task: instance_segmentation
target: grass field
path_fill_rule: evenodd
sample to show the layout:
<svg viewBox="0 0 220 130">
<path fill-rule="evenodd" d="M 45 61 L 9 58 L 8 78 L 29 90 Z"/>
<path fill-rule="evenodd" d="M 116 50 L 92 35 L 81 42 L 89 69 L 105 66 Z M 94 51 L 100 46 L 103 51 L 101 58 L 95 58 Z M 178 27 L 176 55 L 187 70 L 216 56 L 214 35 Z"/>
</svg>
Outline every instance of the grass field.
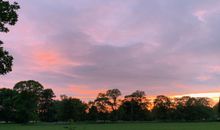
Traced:
<svg viewBox="0 0 220 130">
<path fill-rule="evenodd" d="M 219 130 L 220 128 L 220 122 L 213 122 L 211 123 L 132 123 L 112 124 L 79 124 L 75 125 L 76 129 L 70 129 L 73 130 Z M 68 125 L 64 125 L 46 124 L 25 125 L 9 124 L 0 124 L 0 130 L 71 130 L 68 128 Z"/>
</svg>

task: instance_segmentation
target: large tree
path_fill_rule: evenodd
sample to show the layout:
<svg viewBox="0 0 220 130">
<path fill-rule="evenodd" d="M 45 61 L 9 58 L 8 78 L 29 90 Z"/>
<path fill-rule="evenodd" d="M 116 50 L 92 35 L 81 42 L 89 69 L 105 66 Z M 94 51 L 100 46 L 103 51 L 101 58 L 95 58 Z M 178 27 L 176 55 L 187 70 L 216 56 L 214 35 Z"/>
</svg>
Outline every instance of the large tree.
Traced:
<svg viewBox="0 0 220 130">
<path fill-rule="evenodd" d="M 55 120 L 56 111 L 55 108 L 55 101 L 52 99 L 56 96 L 55 95 L 52 89 L 47 89 L 43 90 L 40 96 L 39 108 L 38 113 L 39 111 L 39 117 L 41 121 L 43 121 L 50 122 Z"/>
<path fill-rule="evenodd" d="M 15 115 L 15 107 L 14 100 L 16 96 L 17 93 L 13 90 L 6 88 L 1 88 L 0 91 L 0 121 L 4 121 L 8 122 L 10 121 L 14 121 Z"/>
<path fill-rule="evenodd" d="M 27 80 L 29 81 L 23 81 L 19 82 L 15 85 L 13 89 L 18 93 L 18 94 L 15 100 L 16 110 L 16 121 L 22 123 L 26 123 L 31 120 L 37 120 L 38 117 L 37 112 L 39 105 L 40 97 L 43 90 L 43 87 L 39 82 L 31 80 Z"/>
<path fill-rule="evenodd" d="M 117 109 L 118 105 L 119 105 L 117 101 L 119 97 L 120 95 L 121 97 L 121 93 L 119 89 L 111 89 L 106 92 L 106 96 L 108 97 L 109 105 L 110 105 L 112 110 L 115 111 Z"/>
<path fill-rule="evenodd" d="M 84 120 L 86 115 L 85 111 L 87 107 L 86 108 L 86 104 L 85 104 L 79 99 L 71 97 L 66 96 L 62 96 L 64 97 L 61 97 L 61 103 L 60 112 L 61 120 L 64 121 L 68 121 L 72 120 L 75 121 L 79 121 Z"/>
<path fill-rule="evenodd" d="M 111 120 L 118 120 L 118 114 L 116 110 L 117 110 L 120 104 L 119 105 L 120 101 L 118 98 L 121 96 L 121 93 L 119 89 L 111 89 L 106 92 L 106 96 L 108 97 L 108 103 L 111 108 L 112 112 L 111 110 L 111 116 L 110 114 Z"/>
<path fill-rule="evenodd" d="M 220 98 L 219 96 L 218 108 L 218 115 L 220 118 Z"/>
<path fill-rule="evenodd" d="M 150 120 L 151 116 L 150 117 L 150 112 L 148 108 L 150 103 L 148 99 L 146 98 L 145 93 L 146 92 L 138 90 L 129 95 L 125 96 L 124 100 L 122 102 L 121 106 L 119 108 L 120 118 L 123 120 Z"/>
<path fill-rule="evenodd" d="M 11 4 L 10 2 L 6 1 L 0 0 L 0 32 L 5 32 L 5 33 L 9 31 L 8 27 L 6 26 L 11 25 L 15 25 L 18 19 L 17 10 L 20 8 L 18 4 L 15 2 Z M 4 42 L 0 41 L 0 75 L 3 75 L 11 71 L 12 71 L 13 58 L 7 51 L 3 49 L 2 45 L 3 43 Z"/>
<path fill-rule="evenodd" d="M 154 106 L 153 111 L 152 109 L 154 115 L 156 119 L 161 120 L 166 120 L 170 119 L 170 116 L 172 103 L 169 97 L 167 97 L 163 95 L 159 95 L 159 97 L 158 95 L 154 101 Z"/>
<path fill-rule="evenodd" d="M 4 50 L 2 46 L 3 42 L 1 40 L 0 43 L 0 76 L 2 74 L 3 75 L 11 71 L 12 71 L 12 65 L 13 57 L 5 50 Z"/>
<path fill-rule="evenodd" d="M 94 102 L 89 102 L 88 105 L 89 109 L 88 107 L 87 119 L 92 121 L 96 121 L 98 118 L 98 110 L 96 106 L 95 107 Z"/>
<path fill-rule="evenodd" d="M 101 120 L 106 121 L 108 118 L 108 116 L 111 110 L 111 108 L 109 104 L 109 99 L 107 95 L 105 94 L 107 93 L 99 93 L 97 97 L 94 102 L 94 104 L 96 107 L 98 111 L 98 119 Z"/>
</svg>

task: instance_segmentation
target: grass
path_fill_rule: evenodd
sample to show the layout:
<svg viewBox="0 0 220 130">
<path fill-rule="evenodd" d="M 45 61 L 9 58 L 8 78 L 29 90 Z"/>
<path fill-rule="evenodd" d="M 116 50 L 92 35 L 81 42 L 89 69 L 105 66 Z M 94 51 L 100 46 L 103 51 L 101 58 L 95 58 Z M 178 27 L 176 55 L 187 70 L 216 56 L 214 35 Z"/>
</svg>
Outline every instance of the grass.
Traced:
<svg viewBox="0 0 220 130">
<path fill-rule="evenodd" d="M 128 123 L 108 124 L 77 124 L 73 126 L 77 128 L 75 129 L 69 129 L 71 128 L 67 125 L 46 124 L 31 124 L 27 125 L 11 124 L 0 124 L 0 130 L 219 130 L 220 128 L 220 122 L 211 122 L 207 123 Z"/>
</svg>

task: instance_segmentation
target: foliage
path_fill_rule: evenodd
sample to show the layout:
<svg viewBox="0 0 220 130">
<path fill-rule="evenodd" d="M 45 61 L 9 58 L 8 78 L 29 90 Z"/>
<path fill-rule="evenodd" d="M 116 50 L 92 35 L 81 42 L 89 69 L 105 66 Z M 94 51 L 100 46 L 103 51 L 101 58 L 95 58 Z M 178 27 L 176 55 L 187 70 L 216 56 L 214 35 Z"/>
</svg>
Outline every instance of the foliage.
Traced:
<svg viewBox="0 0 220 130">
<path fill-rule="evenodd" d="M 17 13 L 16 11 L 21 7 L 18 5 L 19 4 L 15 2 L 12 4 L 7 1 L 0 0 L 0 32 L 7 32 L 9 31 L 8 27 L 5 26 L 8 25 L 15 25 L 16 21 L 17 23 L 18 17 Z"/>
<path fill-rule="evenodd" d="M 44 89 L 41 93 L 40 97 L 39 106 L 39 117 L 41 121 L 50 122 L 55 121 L 56 119 L 55 114 L 56 116 L 56 112 L 55 103 L 53 99 L 55 96 L 55 95 L 52 89 Z"/>
<path fill-rule="evenodd" d="M 14 112 L 15 107 L 14 100 L 15 96 L 17 93 L 13 90 L 5 88 L 1 88 L 3 89 L 0 89 L 0 121 L 4 121 L 8 122 L 10 121 L 14 121 L 15 111 Z"/>
<path fill-rule="evenodd" d="M 31 80 L 27 81 L 23 81 L 19 82 L 14 86 L 13 90 L 14 90 L 18 93 L 15 100 L 16 112 L 16 122 L 22 123 L 26 123 L 31 120 L 37 120 L 37 112 L 39 104 L 40 97 L 43 90 L 43 86 L 38 82 Z"/>
<path fill-rule="evenodd" d="M 129 120 L 133 121 L 142 120 L 150 120 L 151 118 L 150 111 L 148 109 L 150 103 L 148 99 L 145 97 L 145 93 L 142 91 L 137 90 L 130 95 L 125 96 L 125 98 L 122 103 L 119 109 L 120 116 L 122 120 Z"/>
<path fill-rule="evenodd" d="M 12 64 L 13 58 L 6 50 L 4 50 L 2 46 L 3 43 L 4 42 L 0 41 L 0 74 L 5 74 L 11 71 L 12 71 L 12 65 L 13 63 Z"/>
<path fill-rule="evenodd" d="M 163 95 L 159 95 L 159 97 L 158 95 L 154 101 L 154 107 L 152 111 L 153 111 L 153 113 L 154 117 L 158 120 L 169 120 L 170 116 L 171 104 L 172 106 L 171 101 L 168 97 L 167 97 Z"/>
<path fill-rule="evenodd" d="M 18 19 L 17 10 L 20 8 L 18 4 L 15 2 L 12 4 L 7 1 L 0 0 L 0 32 L 8 32 L 9 30 L 7 26 L 8 25 L 15 25 Z M 0 75 L 3 75 L 11 71 L 12 71 L 13 59 L 13 57 L 5 50 L 4 50 L 2 46 L 3 42 L 1 40 L 0 42 Z"/>
<path fill-rule="evenodd" d="M 61 117 L 61 120 L 64 121 L 68 121 L 72 120 L 75 121 L 79 121 L 84 120 L 85 115 L 86 105 L 79 99 L 70 97 L 66 97 L 61 100 L 61 111 L 60 109 L 61 115 L 60 113 Z"/>
</svg>

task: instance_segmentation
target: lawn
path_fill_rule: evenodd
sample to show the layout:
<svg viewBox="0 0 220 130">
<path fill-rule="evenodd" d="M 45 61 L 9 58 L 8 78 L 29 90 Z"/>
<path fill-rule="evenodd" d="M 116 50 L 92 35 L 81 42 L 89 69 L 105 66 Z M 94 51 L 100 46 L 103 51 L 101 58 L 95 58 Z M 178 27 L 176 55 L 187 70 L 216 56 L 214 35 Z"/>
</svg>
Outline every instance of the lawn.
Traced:
<svg viewBox="0 0 220 130">
<path fill-rule="evenodd" d="M 75 125 L 76 129 L 70 129 L 73 130 L 219 130 L 220 128 L 220 122 L 213 122 L 211 123 L 131 123 L 111 124 L 79 124 Z M 67 125 L 46 124 L 24 125 L 12 124 L 0 124 L 0 130 L 71 130 L 67 128 L 69 126 Z"/>
</svg>

